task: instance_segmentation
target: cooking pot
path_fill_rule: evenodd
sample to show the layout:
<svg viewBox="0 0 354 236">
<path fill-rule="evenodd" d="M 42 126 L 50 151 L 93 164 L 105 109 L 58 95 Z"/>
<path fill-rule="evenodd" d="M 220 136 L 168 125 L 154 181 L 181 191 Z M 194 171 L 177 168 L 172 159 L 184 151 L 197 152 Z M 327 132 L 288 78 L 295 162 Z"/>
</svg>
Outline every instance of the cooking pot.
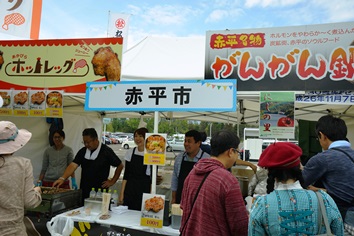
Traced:
<svg viewBox="0 0 354 236">
<path fill-rule="evenodd" d="M 247 197 L 248 196 L 248 192 L 249 178 L 244 176 L 236 176 L 236 177 L 238 180 L 240 187 L 241 192 L 243 197 Z"/>
</svg>

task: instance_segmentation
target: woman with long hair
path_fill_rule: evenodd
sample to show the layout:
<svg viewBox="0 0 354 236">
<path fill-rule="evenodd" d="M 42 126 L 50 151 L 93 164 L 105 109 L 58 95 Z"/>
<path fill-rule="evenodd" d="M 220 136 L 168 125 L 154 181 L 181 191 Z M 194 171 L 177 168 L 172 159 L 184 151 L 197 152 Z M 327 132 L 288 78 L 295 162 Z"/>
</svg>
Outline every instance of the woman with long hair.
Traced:
<svg viewBox="0 0 354 236">
<path fill-rule="evenodd" d="M 277 142 L 267 147 L 261 155 L 258 166 L 268 168 L 267 191 L 267 195 L 263 196 L 259 196 L 253 204 L 251 209 L 248 235 L 311 235 L 324 234 L 326 230 L 319 206 L 319 202 L 316 193 L 310 190 L 307 190 L 302 187 L 303 181 L 301 170 L 300 157 L 303 154 L 301 148 L 294 144 L 289 142 Z M 344 235 L 343 222 L 339 211 L 333 199 L 325 192 L 320 190 L 326 210 L 325 216 L 327 216 L 332 234 L 337 235 Z"/>
</svg>

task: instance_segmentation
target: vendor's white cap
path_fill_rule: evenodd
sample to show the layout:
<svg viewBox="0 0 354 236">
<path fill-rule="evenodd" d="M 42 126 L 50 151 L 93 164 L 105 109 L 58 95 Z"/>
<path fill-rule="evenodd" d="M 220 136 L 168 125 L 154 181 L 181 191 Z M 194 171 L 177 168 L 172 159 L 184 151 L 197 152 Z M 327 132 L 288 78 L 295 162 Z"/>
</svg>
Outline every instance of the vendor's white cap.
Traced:
<svg viewBox="0 0 354 236">
<path fill-rule="evenodd" d="M 9 121 L 0 121 L 0 154 L 11 154 L 15 152 L 24 146 L 30 139 L 32 135 L 30 132 L 24 129 L 20 129 L 20 131 L 16 126 L 16 125 Z"/>
</svg>

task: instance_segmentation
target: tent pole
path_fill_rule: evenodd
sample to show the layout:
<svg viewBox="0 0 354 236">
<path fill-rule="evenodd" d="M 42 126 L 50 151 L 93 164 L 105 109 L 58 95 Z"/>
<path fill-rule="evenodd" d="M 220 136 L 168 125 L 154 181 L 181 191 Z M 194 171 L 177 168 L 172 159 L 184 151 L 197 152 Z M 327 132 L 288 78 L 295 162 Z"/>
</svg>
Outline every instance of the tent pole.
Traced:
<svg viewBox="0 0 354 236">
<path fill-rule="evenodd" d="M 240 136 L 240 130 L 239 132 L 240 126 L 239 128 L 240 124 L 240 121 L 239 123 L 240 117 L 240 111 L 239 110 L 240 104 L 237 108 L 237 114 L 236 112 L 237 116 L 237 125 L 236 123 L 237 127 L 237 136 Z M 240 139 L 241 141 L 241 138 Z"/>
<path fill-rule="evenodd" d="M 152 165 L 152 183 L 151 194 L 156 194 L 156 184 L 157 172 L 156 174 L 157 170 L 157 165 Z M 159 116 L 159 112 L 155 111 L 154 114 L 154 133 L 158 133 Z"/>
</svg>

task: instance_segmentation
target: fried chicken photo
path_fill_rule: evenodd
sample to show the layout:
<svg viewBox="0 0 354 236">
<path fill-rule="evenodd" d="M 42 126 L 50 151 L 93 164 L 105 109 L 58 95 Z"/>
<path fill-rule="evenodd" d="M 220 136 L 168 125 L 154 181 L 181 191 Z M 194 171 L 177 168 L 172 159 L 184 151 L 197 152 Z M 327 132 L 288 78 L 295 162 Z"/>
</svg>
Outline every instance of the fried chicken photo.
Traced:
<svg viewBox="0 0 354 236">
<path fill-rule="evenodd" d="M 31 95 L 31 103 L 34 104 L 38 104 L 38 105 L 42 104 L 45 99 L 45 93 L 42 91 L 38 92 L 37 92 Z"/>
<path fill-rule="evenodd" d="M 99 47 L 94 53 L 94 55 L 91 62 L 93 66 L 94 74 L 97 75 L 105 76 L 106 80 L 109 81 L 120 81 L 121 71 L 121 64 L 118 58 L 118 55 L 113 51 L 111 47 Z"/>
<path fill-rule="evenodd" d="M 164 202 L 163 198 L 155 196 L 154 197 L 146 200 L 145 203 L 145 210 L 149 211 L 151 210 L 156 213 L 163 209 L 164 207 Z"/>
<path fill-rule="evenodd" d="M 14 103 L 16 104 L 20 104 L 22 105 L 26 103 L 28 98 L 28 96 L 27 92 L 19 92 L 21 93 L 17 93 L 14 97 Z"/>
</svg>

